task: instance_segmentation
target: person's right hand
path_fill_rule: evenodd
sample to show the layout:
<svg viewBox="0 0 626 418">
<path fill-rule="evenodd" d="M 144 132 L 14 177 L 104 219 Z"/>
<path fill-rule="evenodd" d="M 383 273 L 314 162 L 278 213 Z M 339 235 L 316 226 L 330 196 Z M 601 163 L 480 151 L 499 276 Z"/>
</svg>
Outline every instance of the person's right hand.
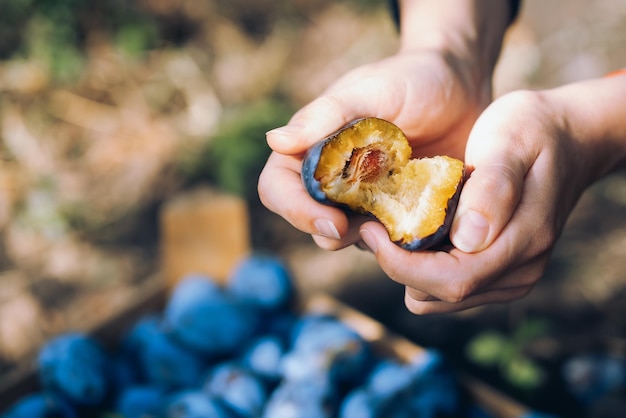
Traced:
<svg viewBox="0 0 626 418">
<path fill-rule="evenodd" d="M 490 75 L 476 74 L 476 67 L 452 54 L 434 50 L 402 52 L 379 62 L 360 67 L 350 72 L 333 84 L 319 97 L 298 111 L 287 125 L 267 132 L 267 142 L 273 151 L 259 177 L 258 190 L 261 201 L 267 208 L 281 216 L 298 229 L 311 235 L 321 248 L 335 250 L 360 242 L 358 230 L 366 217 L 349 217 L 341 210 L 320 204 L 312 199 L 305 190 L 300 177 L 303 153 L 312 145 L 357 118 L 375 116 L 395 123 L 408 137 L 415 157 L 443 154 L 463 159 L 467 137 L 475 120 L 491 99 Z"/>
</svg>

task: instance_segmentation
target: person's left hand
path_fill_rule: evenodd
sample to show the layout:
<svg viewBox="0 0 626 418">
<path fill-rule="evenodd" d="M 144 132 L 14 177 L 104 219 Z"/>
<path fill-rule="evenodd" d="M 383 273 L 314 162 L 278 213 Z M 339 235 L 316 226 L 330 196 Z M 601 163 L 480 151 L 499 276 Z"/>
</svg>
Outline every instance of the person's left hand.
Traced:
<svg viewBox="0 0 626 418">
<path fill-rule="evenodd" d="M 562 100 L 554 100 L 550 92 L 515 92 L 493 102 L 479 118 L 471 132 L 466 149 L 466 164 L 473 170 L 462 191 L 451 233 L 451 240 L 455 247 L 448 251 L 431 251 L 409 252 L 392 243 L 382 225 L 376 222 L 364 223 L 360 229 L 361 238 L 374 253 L 380 266 L 390 278 L 406 286 L 405 303 L 410 312 L 419 314 L 458 311 L 489 303 L 507 302 L 526 296 L 543 273 L 551 252 L 568 216 L 582 192 L 589 184 L 589 173 L 584 171 L 589 165 L 582 162 L 592 157 L 569 130 Z"/>
</svg>

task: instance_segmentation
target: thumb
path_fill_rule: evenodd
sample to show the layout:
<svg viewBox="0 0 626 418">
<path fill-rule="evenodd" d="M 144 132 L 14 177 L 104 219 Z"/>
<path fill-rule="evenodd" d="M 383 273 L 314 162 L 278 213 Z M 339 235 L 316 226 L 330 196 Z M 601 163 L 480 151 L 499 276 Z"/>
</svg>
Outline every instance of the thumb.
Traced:
<svg viewBox="0 0 626 418">
<path fill-rule="evenodd" d="M 531 153 L 521 153 L 521 148 L 515 139 L 514 130 L 493 122 L 489 115 L 496 112 L 486 112 L 477 122 L 469 137 L 466 152 L 466 161 L 471 173 L 463 187 L 451 229 L 450 238 L 454 246 L 467 253 L 482 251 L 494 241 L 512 217 L 521 198 L 525 176 L 532 162 L 528 161 Z"/>
<path fill-rule="evenodd" d="M 469 253 L 481 251 L 491 244 L 511 218 L 519 201 L 524 177 L 503 164 L 493 164 L 485 166 L 476 167 L 464 186 L 462 192 L 450 233 L 450 237 L 454 246 L 463 251 Z"/>
<path fill-rule="evenodd" d="M 325 95 L 318 98 L 299 110 L 286 125 L 272 130 L 266 133 L 266 139 L 271 149 L 282 154 L 294 155 L 301 154 L 314 144 L 353 120 L 359 117 L 359 112 L 347 102 L 336 96 Z"/>
</svg>

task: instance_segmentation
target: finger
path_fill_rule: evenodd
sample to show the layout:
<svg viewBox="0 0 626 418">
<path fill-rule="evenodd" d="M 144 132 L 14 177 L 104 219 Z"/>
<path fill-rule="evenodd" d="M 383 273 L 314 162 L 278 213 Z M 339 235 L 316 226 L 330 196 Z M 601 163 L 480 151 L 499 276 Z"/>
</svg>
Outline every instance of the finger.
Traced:
<svg viewBox="0 0 626 418">
<path fill-rule="evenodd" d="M 325 95 L 316 99 L 298 111 L 285 126 L 274 129 L 266 133 L 266 138 L 269 145 L 274 151 L 285 154 L 292 155 L 302 154 L 311 146 L 336 131 L 349 122 L 359 117 L 365 116 L 364 112 L 355 108 L 352 102 L 344 100 L 338 96 Z"/>
<path fill-rule="evenodd" d="M 354 245 L 363 250 L 369 250 L 361 239 L 359 231 L 360 226 L 365 222 L 371 221 L 372 217 L 358 214 L 348 213 L 346 215 L 348 219 L 348 228 L 346 233 L 341 235 L 341 239 L 330 238 L 326 236 L 314 235 L 313 236 L 314 241 L 320 248 L 333 251 L 345 248 L 349 246 Z"/>
<path fill-rule="evenodd" d="M 402 126 L 415 124 L 416 106 L 406 107 L 409 86 L 406 81 L 415 77 L 411 63 L 383 61 L 377 64 L 362 66 L 348 73 L 329 86 L 325 93 L 302 108 L 294 115 L 286 126 L 269 131 L 266 136 L 269 146 L 277 152 L 294 155 L 303 153 L 307 148 L 331 134 L 350 122 L 361 117 L 374 116 L 389 120 Z M 429 114 L 439 115 L 443 112 L 432 110 L 434 101 L 439 104 L 438 110 L 443 106 L 437 94 L 440 90 L 435 83 L 424 82 L 411 88 L 413 94 L 419 96 L 419 99 L 410 99 L 424 108 L 416 109 L 422 120 L 432 122 L 421 124 L 426 131 L 438 128 L 442 123 L 434 123 L 434 116 Z M 393 65 L 395 77 L 389 77 L 388 65 Z"/>
<path fill-rule="evenodd" d="M 317 246 L 325 250 L 332 251 L 336 251 L 341 249 L 346 248 L 356 243 L 356 240 L 349 236 L 339 239 L 335 239 L 326 237 L 322 235 L 312 234 L 312 237 Z"/>
<path fill-rule="evenodd" d="M 482 305 L 498 303 L 507 303 L 524 297 L 532 290 L 532 286 L 522 286 L 513 288 L 501 289 L 479 294 L 471 297 L 459 303 L 451 303 L 443 301 L 421 301 L 411 298 L 408 293 L 405 293 L 405 305 L 410 312 L 419 315 L 457 312 L 478 307 Z"/>
<path fill-rule="evenodd" d="M 466 164 L 473 170 L 462 191 L 450 234 L 452 243 L 461 250 L 468 253 L 477 252 L 487 248 L 497 237 L 511 218 L 521 197 L 526 175 L 536 157 L 533 150 L 525 149 L 529 147 L 522 140 L 522 132 L 511 125 L 503 125 L 502 120 L 515 120 L 509 106 L 490 106 L 480 117 L 471 131 L 466 150 Z"/>
<path fill-rule="evenodd" d="M 348 219 L 348 228 L 345 234 L 342 234 L 340 239 L 338 239 L 321 235 L 313 234 L 313 240 L 322 249 L 333 251 L 342 249 L 361 242 L 358 226 L 363 222 L 360 217 L 358 217 L 347 215 Z M 352 225 L 356 223 L 358 225 Z"/>
<path fill-rule="evenodd" d="M 359 249 L 363 251 L 366 251 L 371 252 L 371 250 L 367 245 L 362 239 L 358 240 L 357 240 L 354 245 Z"/>
<path fill-rule="evenodd" d="M 439 299 L 429 294 L 407 286 L 405 289 L 406 295 L 413 300 L 418 301 L 424 302 L 427 301 L 438 301 Z"/>
<path fill-rule="evenodd" d="M 476 295 L 520 287 L 532 287 L 541 278 L 548 260 L 550 252 L 545 250 L 536 251 L 532 248 L 538 235 L 522 223 L 516 221 L 509 224 L 499 238 L 497 243 L 479 253 L 467 254 L 455 248 L 449 252 L 433 251 L 407 252 L 389 241 L 384 228 L 376 223 L 365 223 L 361 229 L 361 236 L 366 245 L 373 250 L 379 264 L 385 273 L 393 280 L 408 287 L 414 299 L 423 301 L 436 299 L 453 304 L 462 302 Z M 532 231 L 525 234 L 521 231 Z"/>
<path fill-rule="evenodd" d="M 362 239 L 376 256 L 377 261 L 381 268 L 390 279 L 435 298 L 452 302 L 457 302 L 465 298 L 484 285 L 483 278 L 488 270 L 484 263 L 469 268 L 467 263 L 472 261 L 470 255 L 455 249 L 449 253 L 441 251 L 422 251 L 412 252 L 404 250 L 389 240 L 388 234 L 382 225 L 372 222 L 364 223 L 360 231 Z"/>
<path fill-rule="evenodd" d="M 302 185 L 300 175 L 301 159 L 276 153 L 272 153 L 268 159 L 266 164 L 259 177 L 258 186 L 258 192 L 261 202 L 271 211 L 281 216 L 296 228 L 306 233 L 323 236 L 332 239 L 339 240 L 348 233 L 348 220 L 344 212 L 339 209 L 329 206 L 320 204 L 311 197 Z"/>
<path fill-rule="evenodd" d="M 404 250 L 390 241 L 383 226 L 369 221 L 361 227 L 361 238 L 375 255 L 380 266 L 387 276 L 393 280 L 419 292 L 417 298 L 423 299 L 428 295 L 449 303 L 459 303 L 480 292 L 494 283 L 508 271 L 514 269 L 517 265 L 516 260 L 520 250 L 514 250 L 512 239 L 502 239 L 494 246 L 480 253 L 468 254 L 454 248 L 451 252 L 438 251 L 424 251 L 412 252 Z M 526 280 L 521 272 L 503 283 L 501 287 L 515 287 L 520 284 L 515 280 Z M 521 242 L 519 248 L 526 248 L 525 243 Z M 512 227 L 511 234 L 516 231 Z M 532 276 L 535 281 L 537 276 Z"/>
<path fill-rule="evenodd" d="M 482 251 L 492 243 L 510 219 L 520 199 L 525 171 L 520 167 L 511 168 L 516 164 L 489 162 L 490 163 L 478 165 L 464 185 L 450 232 L 450 238 L 455 247 L 467 253 Z"/>
<path fill-rule="evenodd" d="M 473 298 L 478 295 L 498 291 L 503 291 L 512 289 L 533 287 L 537 281 L 541 278 L 547 261 L 546 257 L 537 257 L 524 265 L 513 268 L 502 276 L 493 281 L 482 288 L 478 289 L 471 295 L 462 301 Z M 434 301 L 441 300 L 427 293 L 407 286 L 406 289 L 407 296 L 416 301 Z"/>
</svg>

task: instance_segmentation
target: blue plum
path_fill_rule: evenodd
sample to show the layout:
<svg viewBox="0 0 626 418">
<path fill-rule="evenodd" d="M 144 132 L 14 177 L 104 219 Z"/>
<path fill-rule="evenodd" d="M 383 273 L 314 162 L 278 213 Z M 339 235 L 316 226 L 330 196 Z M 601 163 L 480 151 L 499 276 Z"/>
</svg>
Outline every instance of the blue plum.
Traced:
<svg viewBox="0 0 626 418">
<path fill-rule="evenodd" d="M 409 417 L 415 412 L 409 403 L 409 398 L 414 395 L 413 388 L 414 374 L 412 369 L 405 364 L 392 359 L 382 359 L 373 369 L 364 384 L 355 388 L 346 396 L 341 405 L 340 418 L 356 418 L 360 417 L 375 418 L 384 418 Z"/>
<path fill-rule="evenodd" d="M 97 405 L 103 402 L 107 395 L 109 388 L 108 359 L 107 355 L 98 342 L 92 338 L 81 333 L 65 333 L 57 336 L 46 343 L 40 350 L 38 356 L 38 365 L 39 375 L 43 388 L 58 393 L 74 403 L 80 405 Z"/>
<path fill-rule="evenodd" d="M 339 398 L 337 389 L 335 385 L 327 379 L 316 377 L 308 379 L 296 380 L 284 380 L 272 393 L 265 407 L 263 418 L 330 418 L 334 417 L 339 407 Z"/>
<path fill-rule="evenodd" d="M 353 384 L 366 375 L 372 364 L 372 352 L 370 344 L 361 337 L 357 332 L 335 317 L 319 315 L 304 315 L 295 327 L 290 350 L 284 355 L 281 366 L 283 377 L 287 379 L 307 379 L 319 375 L 326 377 L 339 384 Z"/>
<path fill-rule="evenodd" d="M 191 389 L 172 394 L 171 396 L 164 400 L 161 410 L 160 418 L 239 418 L 231 411 L 220 401 L 211 397 L 199 389 Z"/>
<path fill-rule="evenodd" d="M 158 418 L 162 402 L 165 392 L 162 388 L 153 386 L 143 385 L 131 386 L 124 389 L 119 396 L 116 403 L 116 411 L 125 418 Z"/>
<path fill-rule="evenodd" d="M 539 411 L 537 411 L 531 410 L 533 411 L 526 412 L 519 416 L 519 418 L 563 418 L 553 414 Z"/>
<path fill-rule="evenodd" d="M 367 389 L 378 397 L 384 398 L 388 398 L 404 391 L 410 390 L 414 380 L 415 376 L 414 370 L 406 364 L 393 359 L 385 359 L 379 362 L 369 375 L 366 384 Z"/>
<path fill-rule="evenodd" d="M 220 363 L 210 371 L 204 383 L 203 388 L 206 393 L 213 397 L 221 400 L 241 417 L 251 418 L 260 416 L 268 396 L 268 389 L 263 381 L 250 370 L 233 361 Z"/>
<path fill-rule="evenodd" d="M 440 352 L 435 350 L 425 350 L 408 364 L 413 374 L 413 379 L 409 402 L 414 411 L 421 411 L 423 417 L 450 416 L 458 412 L 461 407 L 461 393 L 458 380 L 448 363 Z"/>
<path fill-rule="evenodd" d="M 340 418 L 354 418 L 358 417 L 377 418 L 402 418 L 417 417 L 424 418 L 446 416 L 455 416 L 459 411 L 459 391 L 455 384 L 456 380 L 452 372 L 448 369 L 438 353 L 433 351 L 425 351 L 414 362 L 402 363 L 393 359 L 382 359 L 372 370 L 364 384 L 353 389 L 345 398 L 341 406 Z"/>
<path fill-rule="evenodd" d="M 163 312 L 139 318 L 123 337 L 115 352 L 105 352 L 92 337 L 77 333 L 70 333 L 51 340 L 41 349 L 39 357 L 40 375 L 44 391 L 19 401 L 4 418 L 39 417 L 69 418 L 113 414 L 131 418 L 388 418 L 455 416 L 474 416 L 458 414 L 460 394 L 456 380 L 439 351 L 423 351 L 409 363 L 386 357 L 345 322 L 333 314 L 299 312 L 292 308 L 293 284 L 285 266 L 276 258 L 254 254 L 239 264 L 225 287 L 206 275 L 191 275 L 183 278 L 173 290 Z M 604 367 L 604 382 L 622 382 L 620 373 L 608 373 L 611 367 Z"/>
<path fill-rule="evenodd" d="M 22 398 L 12 405 L 5 414 L 0 415 L 3 418 L 49 418 L 53 417 L 58 418 L 77 418 L 77 414 L 72 406 L 52 394 L 43 392 L 36 392 Z"/>
<path fill-rule="evenodd" d="M 363 387 L 357 387 L 347 394 L 341 402 L 339 414 L 339 418 L 376 418 L 380 417 L 380 413 L 382 406 L 382 398 L 376 396 L 370 391 Z"/>
<path fill-rule="evenodd" d="M 562 366 L 562 375 L 567 388 L 578 400 L 587 405 L 611 393 L 626 390 L 626 360 L 620 357 L 598 352 L 594 353 L 582 353 L 573 355 L 566 360 Z"/>
<path fill-rule="evenodd" d="M 417 417 L 421 418 L 425 416 L 421 410 L 415 410 L 410 403 L 410 399 L 407 392 L 399 392 L 395 393 L 387 392 L 383 394 L 377 393 L 369 388 L 365 387 L 358 387 L 346 395 L 341 405 L 340 410 L 339 418 L 412 418 Z"/>
<path fill-rule="evenodd" d="M 200 274 L 190 274 L 181 278 L 173 289 L 168 298 L 165 313 L 169 316 L 176 317 L 185 313 L 188 309 L 188 305 L 197 303 L 198 300 L 204 301 L 213 299 L 214 298 L 218 299 L 222 297 L 222 290 L 216 280 L 212 277 Z"/>
<path fill-rule="evenodd" d="M 264 335 L 253 341 L 244 351 L 241 356 L 242 363 L 254 373 L 262 378 L 266 381 L 272 383 L 277 382 L 281 377 L 281 362 L 286 350 L 285 344 L 282 338 L 272 335 Z"/>
<path fill-rule="evenodd" d="M 301 177 L 305 187 L 312 198 L 322 203 L 343 208 L 350 211 L 373 216 L 385 226 L 391 240 L 403 248 L 412 251 L 432 248 L 443 243 L 447 237 L 465 178 L 465 166 L 462 161 L 446 156 L 436 156 L 428 158 L 412 158 L 412 150 L 408 140 L 400 128 L 388 121 L 373 117 L 367 117 L 353 121 L 312 146 L 304 155 L 301 172 Z"/>
<path fill-rule="evenodd" d="M 264 310 L 276 310 L 286 307 L 293 298 L 294 294 L 293 280 L 289 271 L 282 259 L 265 254 L 255 253 L 241 260 L 235 267 L 227 282 L 227 290 L 236 297 Z"/>
<path fill-rule="evenodd" d="M 121 350 L 127 358 L 129 363 L 134 364 L 141 379 L 147 383 L 167 389 L 172 389 L 193 386 L 199 384 L 203 372 L 207 366 L 207 362 L 202 357 L 180 345 L 164 332 L 160 318 L 156 316 L 145 316 L 138 321 L 127 334 L 122 344 Z"/>
<path fill-rule="evenodd" d="M 176 286 L 165 308 L 164 315 L 164 324 L 171 335 L 184 346 L 206 356 L 219 356 L 231 353 L 249 342 L 256 333 L 258 325 L 257 311 L 248 304 L 238 300 L 221 289 L 212 281 L 200 276 L 193 276 L 182 279 Z"/>
</svg>

